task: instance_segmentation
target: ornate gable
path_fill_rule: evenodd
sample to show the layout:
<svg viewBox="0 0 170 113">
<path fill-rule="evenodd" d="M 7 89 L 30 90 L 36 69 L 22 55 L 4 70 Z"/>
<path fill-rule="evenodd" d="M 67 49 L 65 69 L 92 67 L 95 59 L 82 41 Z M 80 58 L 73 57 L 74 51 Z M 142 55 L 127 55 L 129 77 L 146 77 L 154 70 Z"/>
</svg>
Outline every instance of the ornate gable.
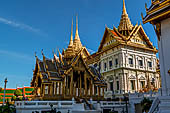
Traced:
<svg viewBox="0 0 170 113">
<path fill-rule="evenodd" d="M 109 46 L 115 43 L 116 41 L 117 43 L 117 38 L 116 40 L 115 36 L 118 36 L 116 32 L 113 31 L 115 30 L 112 30 L 106 27 L 105 30 L 104 35 L 100 44 L 98 51 L 101 51 L 108 46 Z"/>
<path fill-rule="evenodd" d="M 141 45 L 147 48 L 154 49 L 154 47 L 149 38 L 148 38 L 141 25 L 139 25 L 136 29 L 135 31 L 134 29 L 134 33 L 133 31 L 130 37 L 129 36 L 129 41 L 133 42 L 133 43 Z"/>
</svg>

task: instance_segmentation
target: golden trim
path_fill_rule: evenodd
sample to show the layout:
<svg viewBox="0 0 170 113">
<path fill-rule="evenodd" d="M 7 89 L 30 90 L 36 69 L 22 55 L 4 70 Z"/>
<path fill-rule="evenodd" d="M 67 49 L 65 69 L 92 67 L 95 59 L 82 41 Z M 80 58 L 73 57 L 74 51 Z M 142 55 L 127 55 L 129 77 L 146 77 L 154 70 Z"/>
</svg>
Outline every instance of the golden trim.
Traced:
<svg viewBox="0 0 170 113">
<path fill-rule="evenodd" d="M 158 8 L 155 9 L 148 12 L 146 13 L 149 14 L 150 14 L 159 10 L 162 8 L 166 7 L 166 6 L 170 5 L 170 3 L 165 4 L 164 6 L 163 2 L 161 6 L 161 3 Z M 170 0 L 167 0 L 169 1 L 170 1 Z"/>
<path fill-rule="evenodd" d="M 168 11 L 164 13 L 150 19 L 146 21 L 143 21 L 144 24 L 148 22 L 152 21 L 159 18 L 160 17 L 165 15 L 169 13 L 170 13 L 170 11 Z"/>
</svg>

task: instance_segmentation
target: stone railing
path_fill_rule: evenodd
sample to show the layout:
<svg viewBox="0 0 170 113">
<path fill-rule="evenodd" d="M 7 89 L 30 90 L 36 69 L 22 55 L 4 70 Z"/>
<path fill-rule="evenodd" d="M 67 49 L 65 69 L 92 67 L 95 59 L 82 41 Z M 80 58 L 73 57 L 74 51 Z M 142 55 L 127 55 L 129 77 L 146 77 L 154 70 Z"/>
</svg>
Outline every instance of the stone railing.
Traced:
<svg viewBox="0 0 170 113">
<path fill-rule="evenodd" d="M 100 103 L 102 108 L 109 107 L 114 107 L 112 106 L 116 107 L 117 106 L 118 107 L 125 106 L 126 103 L 125 102 L 117 101 L 101 101 Z"/>
<path fill-rule="evenodd" d="M 72 101 L 17 101 L 15 102 L 16 108 L 37 108 L 41 107 L 46 108 L 50 108 L 50 105 L 53 105 L 54 107 L 61 108 L 69 108 L 70 107 L 71 108 L 73 106 L 74 102 Z"/>
<path fill-rule="evenodd" d="M 156 97 L 152 104 L 152 105 L 148 113 L 154 113 L 158 111 L 158 109 L 157 109 L 160 102 L 160 101 L 158 97 Z"/>
</svg>

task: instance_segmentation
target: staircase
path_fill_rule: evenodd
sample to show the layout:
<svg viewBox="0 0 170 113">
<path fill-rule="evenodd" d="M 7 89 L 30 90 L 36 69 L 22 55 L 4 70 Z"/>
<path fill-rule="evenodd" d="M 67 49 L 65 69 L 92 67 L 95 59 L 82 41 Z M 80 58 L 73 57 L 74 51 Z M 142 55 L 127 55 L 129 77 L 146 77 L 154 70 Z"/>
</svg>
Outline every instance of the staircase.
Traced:
<svg viewBox="0 0 170 113">
<path fill-rule="evenodd" d="M 95 109 L 91 103 L 89 103 L 87 99 L 84 99 L 85 107 L 86 110 L 95 110 Z"/>
</svg>

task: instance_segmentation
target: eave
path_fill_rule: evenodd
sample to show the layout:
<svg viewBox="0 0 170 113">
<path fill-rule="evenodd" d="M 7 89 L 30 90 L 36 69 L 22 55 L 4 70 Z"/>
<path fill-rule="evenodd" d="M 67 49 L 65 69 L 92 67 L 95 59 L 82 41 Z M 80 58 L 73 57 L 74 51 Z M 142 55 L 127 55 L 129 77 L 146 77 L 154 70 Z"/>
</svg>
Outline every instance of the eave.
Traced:
<svg viewBox="0 0 170 113">
<path fill-rule="evenodd" d="M 162 2 L 158 4 L 155 5 L 160 5 L 158 7 L 153 9 L 151 8 L 149 8 L 151 9 L 147 11 L 147 15 L 143 18 L 142 16 L 143 19 L 143 22 L 144 24 L 148 22 L 153 23 L 151 24 L 155 24 L 162 20 L 166 18 L 169 18 L 170 16 L 170 0 L 167 0 Z M 155 4 L 152 4 L 151 7 L 154 7 L 153 5 Z"/>
</svg>

